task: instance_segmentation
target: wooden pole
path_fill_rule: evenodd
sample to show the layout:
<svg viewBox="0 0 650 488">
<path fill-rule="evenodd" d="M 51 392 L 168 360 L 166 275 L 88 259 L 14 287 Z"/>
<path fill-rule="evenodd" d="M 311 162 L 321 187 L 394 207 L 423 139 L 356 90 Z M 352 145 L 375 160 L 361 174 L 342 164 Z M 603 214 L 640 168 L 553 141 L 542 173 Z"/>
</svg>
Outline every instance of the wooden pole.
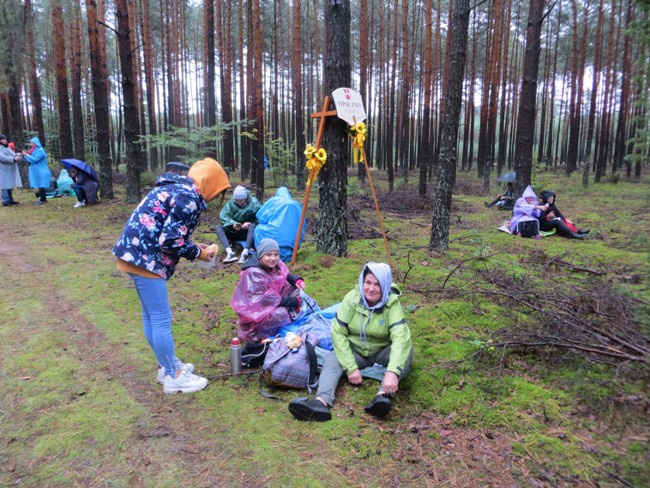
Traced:
<svg viewBox="0 0 650 488">
<path fill-rule="evenodd" d="M 383 220 L 375 190 L 367 161 L 365 150 L 365 145 L 362 145 L 360 149 L 362 154 L 363 163 L 365 168 L 374 202 L 382 235 L 384 242 L 385 248 L 390 266 L 395 270 L 396 278 L 399 277 L 396 265 L 392 258 Z M 356 118 L 354 118 L 355 124 L 356 126 Z"/>
<path fill-rule="evenodd" d="M 298 228 L 294 244 L 290 265 L 294 265 L 296 258 L 298 249 L 300 242 L 300 238 L 309 200 L 310 193 L 313 181 L 316 175 L 314 168 L 310 172 L 308 179 Z M 316 150 L 320 149 L 324 132 L 325 121 L 326 117 L 335 115 L 337 114 L 336 110 L 327 111 L 330 101 L 330 97 L 326 96 L 324 100 L 322 111 L 311 114 L 311 118 L 320 118 L 316 144 L 315 143 Z"/>
</svg>

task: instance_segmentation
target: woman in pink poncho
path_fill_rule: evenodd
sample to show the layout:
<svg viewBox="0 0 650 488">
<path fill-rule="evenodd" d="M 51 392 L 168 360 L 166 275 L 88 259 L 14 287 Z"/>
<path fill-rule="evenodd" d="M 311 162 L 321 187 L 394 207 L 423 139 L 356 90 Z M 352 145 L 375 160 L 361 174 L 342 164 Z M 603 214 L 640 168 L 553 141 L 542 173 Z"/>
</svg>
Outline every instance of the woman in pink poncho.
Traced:
<svg viewBox="0 0 650 488">
<path fill-rule="evenodd" d="M 279 247 L 275 240 L 267 238 L 261 240 L 256 247 L 256 252 L 242 267 L 241 275 L 230 302 L 238 316 L 237 329 L 239 338 L 245 341 L 262 340 L 279 332 L 281 327 L 319 309 L 313 300 L 304 292 L 305 284 L 304 280 L 298 276 L 290 273 L 286 265 L 280 260 Z"/>
</svg>

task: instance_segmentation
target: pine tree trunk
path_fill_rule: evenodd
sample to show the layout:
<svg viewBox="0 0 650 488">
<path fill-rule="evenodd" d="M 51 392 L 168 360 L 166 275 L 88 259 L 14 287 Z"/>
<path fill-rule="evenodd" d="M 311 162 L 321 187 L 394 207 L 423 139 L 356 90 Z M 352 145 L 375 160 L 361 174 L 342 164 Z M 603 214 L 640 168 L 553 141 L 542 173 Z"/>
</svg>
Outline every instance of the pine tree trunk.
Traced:
<svg viewBox="0 0 650 488">
<path fill-rule="evenodd" d="M 433 156 L 430 141 L 430 128 L 432 84 L 433 73 L 431 45 L 433 36 L 432 33 L 433 28 L 431 15 L 433 9 L 432 0 L 425 0 L 425 25 L 424 80 L 423 85 L 424 97 L 422 119 L 422 130 L 420 136 L 420 146 L 418 155 L 419 169 L 419 181 L 418 192 L 420 196 L 425 196 L 427 192 L 427 173 L 429 162 Z"/>
<path fill-rule="evenodd" d="M 105 60 L 106 56 L 105 50 L 106 45 L 101 43 L 99 34 L 100 26 L 99 22 L 104 20 L 98 17 L 98 2 L 103 4 L 104 0 L 86 0 L 86 10 L 88 21 L 88 29 L 93 95 L 93 103 L 96 131 L 97 151 L 99 163 L 98 177 L 99 181 L 99 191 L 102 198 L 107 199 L 114 199 L 112 175 L 112 163 L 110 155 L 109 110 L 109 95 L 105 81 L 107 77 Z"/>
<path fill-rule="evenodd" d="M 296 185 L 299 192 L 305 191 L 305 167 L 303 153 L 306 146 L 305 131 L 303 115 L 304 111 L 303 104 L 302 79 L 302 48 L 301 25 L 301 0 L 294 0 L 292 12 L 292 89 L 293 107 L 295 115 L 296 149 L 295 155 L 296 167 Z"/>
<path fill-rule="evenodd" d="M 61 2 L 58 0 L 54 5 L 52 11 L 52 25 L 53 29 L 58 35 L 53 36 L 53 47 L 55 70 L 57 101 L 57 112 L 59 128 L 59 140 L 60 144 L 59 151 L 59 159 L 70 158 L 74 156 L 71 128 L 69 99 L 67 75 L 67 61 L 65 45 L 65 27 Z"/>
<path fill-rule="evenodd" d="M 527 30 L 522 79 L 522 85 L 520 99 L 520 106 L 517 123 L 515 154 L 514 160 L 517 177 L 515 185 L 515 193 L 520 196 L 526 187 L 531 184 L 532 168 L 532 159 L 534 139 L 537 82 L 541 45 L 541 35 L 545 0 L 530 0 L 530 7 Z"/>
<path fill-rule="evenodd" d="M 448 84 L 444 96 L 446 100 L 440 143 L 440 152 L 432 221 L 432 226 L 429 250 L 446 251 L 449 247 L 449 230 L 452 194 L 455 182 L 457 163 L 457 141 L 462 101 L 462 92 L 467 50 L 470 7 L 470 0 L 454 0 L 451 29 L 452 43 L 450 54 L 450 63 Z"/>
<path fill-rule="evenodd" d="M 146 90 L 147 110 L 149 125 L 149 135 L 154 136 L 158 134 L 157 125 L 156 98 L 156 85 L 154 77 L 153 67 L 155 62 L 155 57 L 153 37 L 151 33 L 151 22 L 149 14 L 148 0 L 141 0 L 142 11 L 141 16 L 141 34 L 143 43 L 144 67 L 144 71 Z M 159 168 L 158 149 L 152 149 L 149 152 L 150 166 L 153 170 Z"/>
<path fill-rule="evenodd" d="M 136 100 L 134 86 L 133 61 L 131 47 L 131 37 L 127 0 L 116 0 L 116 14 L 118 25 L 118 42 L 120 63 L 122 75 L 122 87 L 124 122 L 124 134 L 126 146 L 126 156 L 127 176 L 125 202 L 134 204 L 139 202 L 141 198 L 141 192 L 140 171 L 142 167 L 142 156 L 139 138 L 139 123 L 135 106 Z"/>
<path fill-rule="evenodd" d="M 252 0 L 253 6 L 253 40 L 254 62 L 254 104 L 256 137 L 254 148 L 255 164 L 254 171 L 257 175 L 256 182 L 256 196 L 259 200 L 263 200 L 264 194 L 265 177 L 264 170 L 264 159 L 265 153 L 264 149 L 265 135 L 264 105 L 263 92 L 264 81 L 263 74 L 263 61 L 262 42 L 260 0 Z"/>
<path fill-rule="evenodd" d="M 71 83 L 72 118 L 73 126 L 74 156 L 81 161 L 85 160 L 85 136 L 84 121 L 81 97 L 81 63 L 82 55 L 81 48 L 82 44 L 81 33 L 81 12 L 78 4 L 72 7 L 74 14 L 71 19 L 73 32 L 72 39 L 72 61 L 70 73 Z"/>
<path fill-rule="evenodd" d="M 45 148 L 46 142 L 42 111 L 42 103 L 39 79 L 37 71 L 35 51 L 33 29 L 25 29 L 25 37 L 29 62 L 30 97 L 30 101 L 33 108 L 32 129 L 38 132 L 39 139 Z M 25 19 L 26 25 L 35 25 L 34 20 L 34 15 L 31 0 L 25 0 Z"/>
<path fill-rule="evenodd" d="M 327 152 L 327 162 L 320 171 L 319 200 L 319 221 L 317 241 L 317 251 L 340 257 L 347 256 L 347 162 L 349 158 L 347 135 L 345 131 L 347 124 L 337 117 L 329 117 L 326 122 L 322 146 Z M 326 49 L 324 67 L 324 83 L 326 93 L 331 93 L 337 88 L 350 86 L 351 80 L 350 53 L 350 27 L 351 23 L 350 0 L 339 0 L 338 3 L 328 2 L 325 6 Z"/>
</svg>

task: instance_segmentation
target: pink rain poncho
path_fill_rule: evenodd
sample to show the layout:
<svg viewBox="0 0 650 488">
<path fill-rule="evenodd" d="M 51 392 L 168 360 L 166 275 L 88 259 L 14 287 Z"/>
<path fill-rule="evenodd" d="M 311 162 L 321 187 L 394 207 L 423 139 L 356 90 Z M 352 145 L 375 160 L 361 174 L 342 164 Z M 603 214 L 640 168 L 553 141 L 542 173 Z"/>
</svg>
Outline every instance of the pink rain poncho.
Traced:
<svg viewBox="0 0 650 488">
<path fill-rule="evenodd" d="M 235 289 L 230 304 L 238 316 L 237 326 L 239 338 L 246 341 L 259 340 L 277 334 L 282 326 L 289 324 L 292 320 L 287 308 L 279 306 L 281 299 L 292 295 L 298 290 L 287 281 L 289 270 L 283 262 L 279 262 L 277 267 L 270 270 L 257 266 L 248 267 L 241 272 L 240 279 Z"/>
</svg>

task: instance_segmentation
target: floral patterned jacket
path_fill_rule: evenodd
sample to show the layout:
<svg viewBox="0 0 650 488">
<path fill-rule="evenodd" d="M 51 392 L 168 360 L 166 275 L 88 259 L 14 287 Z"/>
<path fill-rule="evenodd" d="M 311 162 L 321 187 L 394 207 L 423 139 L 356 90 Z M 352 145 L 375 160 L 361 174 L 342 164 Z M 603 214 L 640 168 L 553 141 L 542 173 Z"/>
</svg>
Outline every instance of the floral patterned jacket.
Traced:
<svg viewBox="0 0 650 488">
<path fill-rule="evenodd" d="M 197 259 L 201 253 L 201 248 L 191 242 L 191 237 L 199 222 L 200 213 L 208 206 L 190 177 L 171 174 L 166 174 L 156 180 L 156 185 L 134 210 L 113 250 L 113 254 L 118 258 L 156 274 L 167 280 L 172 276 L 181 257 L 191 260 Z"/>
</svg>

